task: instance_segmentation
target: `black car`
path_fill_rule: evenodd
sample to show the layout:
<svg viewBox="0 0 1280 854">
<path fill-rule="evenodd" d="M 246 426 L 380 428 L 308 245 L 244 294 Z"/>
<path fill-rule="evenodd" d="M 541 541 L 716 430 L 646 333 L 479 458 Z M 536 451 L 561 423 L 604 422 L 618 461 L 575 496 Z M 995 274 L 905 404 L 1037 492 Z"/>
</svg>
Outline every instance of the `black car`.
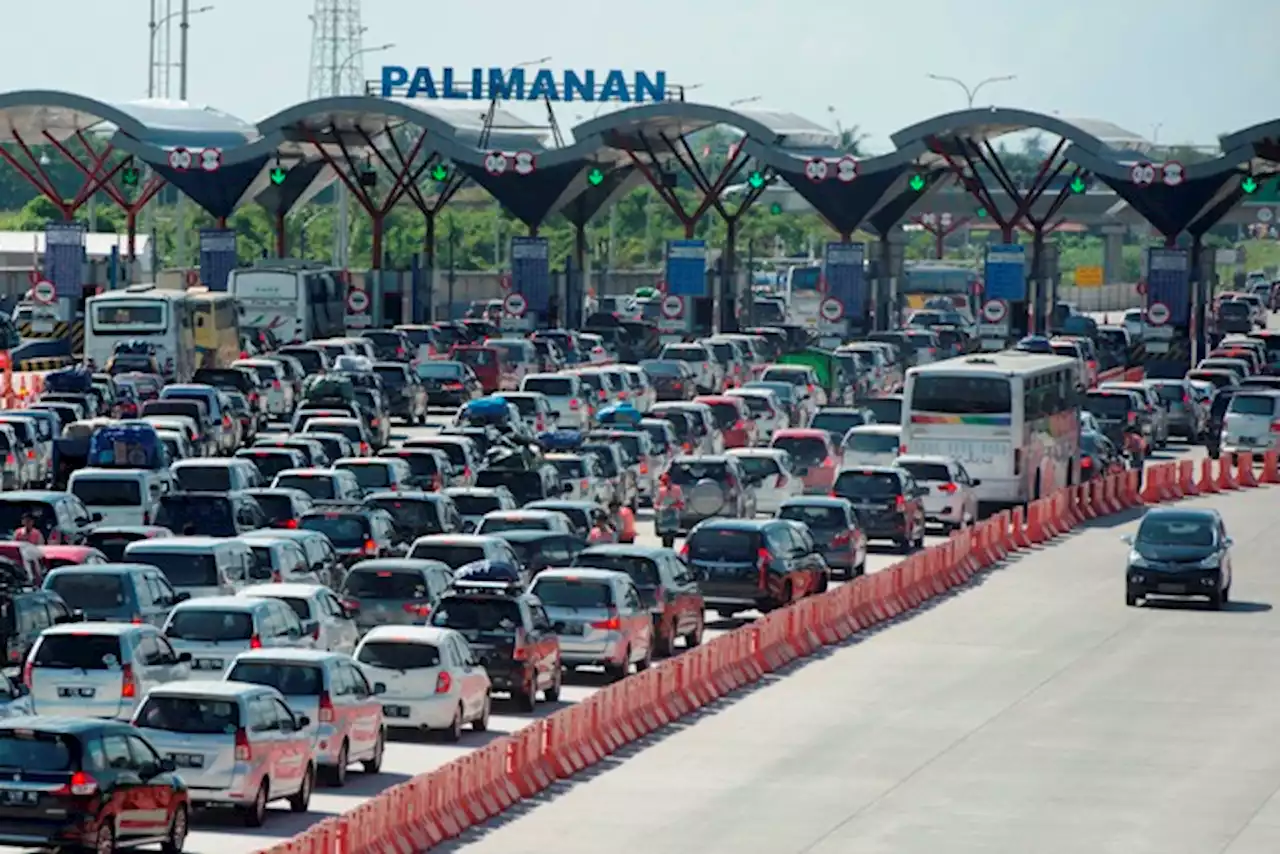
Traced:
<svg viewBox="0 0 1280 854">
<path fill-rule="evenodd" d="M 476 477 L 475 486 L 480 487 L 492 487 L 503 486 L 508 487 L 520 507 L 531 503 L 559 497 L 564 494 L 558 471 L 553 465 L 545 464 L 532 469 L 516 469 L 506 470 L 490 467 L 479 472 Z"/>
<path fill-rule="evenodd" d="M 439 492 L 395 491 L 373 492 L 363 499 L 364 506 L 376 508 L 389 513 L 402 542 L 411 542 L 422 536 L 438 534 L 461 533 L 463 525 L 461 516 L 452 498 Z"/>
<path fill-rule="evenodd" d="M 834 570 L 839 569 L 845 578 L 851 578 L 865 574 L 866 538 L 859 526 L 855 509 L 849 499 L 826 496 L 811 495 L 792 498 L 784 501 L 779 508 L 777 517 L 806 524 L 827 564 Z"/>
<path fill-rule="evenodd" d="M 395 329 L 375 329 L 362 331 L 358 336 L 372 343 L 375 357 L 379 362 L 394 362 L 404 364 L 410 362 L 414 355 L 415 349 L 409 338 L 403 331 Z"/>
<path fill-rule="evenodd" d="M 828 589 L 829 570 L 810 534 L 803 525 L 780 519 L 710 519 L 696 525 L 686 540 L 684 555 L 706 600 L 706 607 L 727 619 L 742 611 L 756 610 L 767 612 Z"/>
<path fill-rule="evenodd" d="M 404 537 L 388 512 L 377 507 L 361 506 L 332 506 L 314 509 L 302 515 L 298 522 L 298 529 L 321 532 L 329 539 L 342 562 L 349 566 L 361 560 L 385 557 L 404 557 Z"/>
<path fill-rule="evenodd" d="M 296 529 L 301 516 L 313 508 L 314 500 L 310 495 L 299 489 L 263 487 L 244 490 L 243 494 L 255 499 L 266 518 L 268 527 L 290 529 Z"/>
<path fill-rule="evenodd" d="M 683 638 L 687 649 L 701 644 L 705 620 L 705 602 L 691 568 L 671 549 L 630 544 L 597 544 L 585 549 L 574 558 L 573 566 L 625 572 L 631 577 L 644 605 L 650 609 L 654 626 L 654 652 L 660 656 L 672 655 L 676 638 Z"/>
<path fill-rule="evenodd" d="M 246 459 L 256 467 L 264 482 L 269 483 L 283 470 L 308 467 L 302 452 L 292 449 L 258 446 L 260 447 L 242 448 L 236 451 L 235 458 Z"/>
<path fill-rule="evenodd" d="M 1220 609 L 1229 599 L 1232 580 L 1231 539 L 1227 534 L 1224 521 L 1216 510 L 1206 508 L 1154 507 L 1147 510 L 1136 534 L 1121 537 L 1131 548 L 1126 567 L 1126 605 L 1133 606 L 1153 596 L 1207 598 L 1213 609 Z"/>
<path fill-rule="evenodd" d="M 384 449 L 378 453 L 378 457 L 400 459 L 407 463 L 410 468 L 409 484 L 414 488 L 426 491 L 438 491 L 444 488 L 452 474 L 452 467 L 446 454 L 442 451 L 424 448 L 401 448 Z"/>
<path fill-rule="evenodd" d="M 1252 315 L 1252 307 L 1246 302 L 1242 300 L 1225 300 L 1220 303 L 1217 309 L 1216 320 L 1216 330 L 1220 333 L 1251 333 L 1255 326 Z"/>
<path fill-rule="evenodd" d="M 254 498 L 241 492 L 185 492 L 181 491 L 162 495 L 154 522 L 158 526 L 165 527 L 178 534 L 223 537 L 233 537 L 269 526 L 268 519 Z"/>
<path fill-rule="evenodd" d="M 1150 418 L 1138 393 L 1124 389 L 1096 389 L 1088 392 L 1083 401 L 1085 410 L 1092 414 L 1106 437 L 1120 448 L 1132 448 L 1145 435 L 1149 434 Z"/>
<path fill-rule="evenodd" d="M 430 617 L 430 625 L 455 629 L 465 637 L 487 671 L 494 691 L 509 693 L 521 711 L 530 712 L 535 709 L 539 690 L 549 703 L 558 702 L 561 693 L 562 667 L 559 639 L 540 600 L 517 587 L 496 590 L 490 585 L 471 587 L 456 582 L 454 588 L 442 596 Z"/>
<path fill-rule="evenodd" d="M 174 759 L 162 756 L 130 723 L 102 719 L 35 716 L 19 716 L 0 721 L 0 762 L 7 774 L 0 803 L 0 844 L 45 849 L 77 848 L 110 853 L 119 848 L 159 843 L 166 854 L 178 854 L 185 844 L 191 805 L 187 786 L 175 771 Z"/>
<path fill-rule="evenodd" d="M 562 513 L 569 520 L 572 530 L 584 537 L 587 537 L 593 524 L 593 512 L 602 509 L 596 502 L 567 499 L 551 499 L 533 502 L 525 505 L 524 509 L 535 510 L 549 510 Z"/>
<path fill-rule="evenodd" d="M 493 534 L 509 544 L 529 574 L 534 575 L 546 569 L 571 566 L 575 558 L 586 546 L 585 538 L 576 534 L 567 534 L 551 531 L 523 529 L 507 529 Z"/>
<path fill-rule="evenodd" d="M 851 502 L 857 515 L 857 520 L 867 539 L 891 539 L 904 554 L 924 545 L 926 522 L 923 499 L 929 490 L 919 486 L 907 470 L 890 466 L 868 466 L 842 470 L 838 474 L 832 488 L 833 496 L 845 498 Z"/>
<path fill-rule="evenodd" d="M 391 416 L 403 419 L 408 425 L 425 424 L 428 412 L 428 397 L 427 390 L 407 365 L 399 361 L 379 361 L 374 364 L 374 371 L 381 378 L 387 408 Z"/>
<path fill-rule="evenodd" d="M 239 367 L 229 367 L 225 368 L 200 368 L 194 372 L 191 383 L 208 385 L 218 389 L 228 389 L 240 392 L 249 402 L 254 411 L 260 415 L 264 415 L 264 387 L 262 381 L 252 369 Z"/>
<path fill-rule="evenodd" d="M 1216 460 L 1220 456 L 1221 440 L 1221 435 L 1227 410 L 1234 395 L 1240 390 L 1238 386 L 1220 388 L 1215 392 L 1211 402 L 1204 439 L 1204 443 L 1209 457 Z"/>
<path fill-rule="evenodd" d="M 1086 481 L 1105 476 L 1125 469 L 1126 461 L 1120 449 L 1102 433 L 1091 430 L 1082 430 L 1080 434 L 1080 464 L 1081 480 Z"/>
<path fill-rule="evenodd" d="M 651 359 L 640 362 L 640 366 L 644 371 L 655 391 L 657 401 L 690 401 L 696 396 L 695 377 L 692 370 L 687 363 L 673 359 Z"/>
<path fill-rule="evenodd" d="M 426 391 L 429 405 L 441 407 L 457 407 L 482 396 L 484 392 L 481 383 L 469 366 L 459 361 L 429 361 L 419 363 L 415 369 L 417 375 Z"/>
<path fill-rule="evenodd" d="M 83 614 L 70 608 L 58 593 L 48 590 L 18 587 L 0 589 L 0 632 L 4 645 L 0 667 L 19 668 L 43 630 L 55 625 L 83 620 Z M 18 578 L 21 570 L 6 560 L 1 560 L 5 578 Z M 0 690 L 0 702 L 7 700 Z"/>
</svg>

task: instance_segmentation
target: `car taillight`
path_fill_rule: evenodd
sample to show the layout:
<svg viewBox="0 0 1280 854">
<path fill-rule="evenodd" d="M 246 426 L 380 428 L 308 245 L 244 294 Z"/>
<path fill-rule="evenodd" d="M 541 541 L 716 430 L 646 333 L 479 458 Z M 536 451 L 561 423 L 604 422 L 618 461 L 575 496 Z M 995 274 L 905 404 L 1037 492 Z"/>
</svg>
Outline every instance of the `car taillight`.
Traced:
<svg viewBox="0 0 1280 854">
<path fill-rule="evenodd" d="M 823 468 L 834 468 L 836 464 L 835 460 L 832 456 L 828 456 L 822 461 L 821 466 Z"/>
<path fill-rule="evenodd" d="M 766 548 L 760 548 L 757 553 L 758 571 L 758 586 L 761 591 L 767 590 L 768 586 L 768 572 L 771 555 Z"/>
<path fill-rule="evenodd" d="M 362 456 L 366 456 L 369 454 L 370 450 L 369 444 L 365 442 L 361 442 L 359 448 L 360 446 L 360 452 Z"/>
<path fill-rule="evenodd" d="M 334 707 L 329 693 L 326 691 L 320 694 L 318 708 L 318 721 L 321 723 L 333 723 L 335 719 Z"/>
<path fill-rule="evenodd" d="M 6 455 L 5 462 L 8 465 L 16 465 L 16 456 L 10 453 Z"/>
<path fill-rule="evenodd" d="M 235 743 L 234 753 L 235 761 L 240 762 L 248 762 L 252 760 L 252 749 L 248 738 L 246 729 L 242 728 L 236 728 L 234 745 Z"/>
<path fill-rule="evenodd" d="M 679 555 L 682 559 L 687 560 L 689 555 L 689 547 L 687 542 L 682 544 L 679 550 Z"/>
<path fill-rule="evenodd" d="M 58 795 L 89 796 L 96 794 L 99 789 L 97 781 L 90 775 L 83 771 L 77 771 L 72 775 L 68 784 L 52 794 Z"/>
<path fill-rule="evenodd" d="M 937 488 L 941 492 L 948 494 L 954 494 L 957 490 L 957 485 L 954 483 L 945 483 L 943 484 L 939 484 Z"/>
<path fill-rule="evenodd" d="M 396 357 L 400 358 L 404 357 L 406 353 L 404 346 L 398 346 L 396 349 Z"/>
<path fill-rule="evenodd" d="M 620 400 L 626 400 L 628 397 L 628 392 L 624 390 L 619 392 L 618 396 Z"/>
<path fill-rule="evenodd" d="M 137 697 L 137 686 L 133 671 L 132 665 L 126 663 L 121 670 L 122 675 L 121 698 L 131 699 Z"/>
<path fill-rule="evenodd" d="M 780 488 L 785 487 L 789 483 L 789 479 L 787 475 L 781 473 L 777 475 L 776 488 Z"/>
<path fill-rule="evenodd" d="M 1184 394 L 1182 401 L 1183 405 L 1187 407 L 1191 407 L 1191 400 L 1188 395 Z"/>
<path fill-rule="evenodd" d="M 26 456 L 28 460 L 32 460 L 36 459 L 36 454 L 34 450 L 30 449 L 26 451 Z"/>
<path fill-rule="evenodd" d="M 684 453 L 688 454 L 692 453 L 692 443 L 688 442 L 684 442 L 682 446 Z"/>
<path fill-rule="evenodd" d="M 730 489 L 735 489 L 738 487 L 738 483 L 735 477 L 731 475 L 725 475 L 724 484 Z"/>
<path fill-rule="evenodd" d="M 363 547 L 363 551 L 369 555 L 376 555 L 378 551 L 377 543 L 371 539 L 364 542 Z"/>
<path fill-rule="evenodd" d="M 813 384 L 809 384 L 808 386 L 807 384 L 807 390 L 808 394 L 812 395 L 814 393 L 815 389 L 814 385 Z"/>
<path fill-rule="evenodd" d="M 1270 432 L 1280 432 L 1280 420 L 1272 420 L 1270 427 Z"/>
<path fill-rule="evenodd" d="M 442 671 L 437 678 L 435 689 L 435 694 L 447 694 L 451 690 L 452 684 L 452 680 L 450 674 L 446 671 Z"/>
<path fill-rule="evenodd" d="M 255 634 L 250 639 L 250 644 L 249 642 L 250 649 L 262 649 L 262 644 L 261 640 L 259 636 Z"/>
<path fill-rule="evenodd" d="M 410 602 L 403 605 L 403 610 L 408 614 L 419 617 L 428 617 L 431 612 L 431 606 L 428 604 L 414 603 Z"/>
<path fill-rule="evenodd" d="M 609 631 L 619 631 L 621 628 L 620 618 L 616 612 L 611 611 L 610 615 L 607 619 L 600 621 L 594 621 L 590 624 L 591 628 Z"/>
<path fill-rule="evenodd" d="M 131 619 L 131 623 L 135 625 L 141 625 L 145 622 L 141 614 L 135 614 Z"/>
<path fill-rule="evenodd" d="M 576 398 L 572 398 L 569 402 L 569 406 L 570 410 L 578 410 L 580 407 L 580 401 Z"/>
<path fill-rule="evenodd" d="M 639 465 L 639 473 L 642 475 L 647 475 L 649 472 L 649 466 L 647 461 L 642 460 Z"/>
<path fill-rule="evenodd" d="M 469 478 L 473 475 L 469 466 L 465 466 L 463 472 L 463 479 Z"/>
<path fill-rule="evenodd" d="M 895 502 L 895 506 L 898 511 L 901 511 L 905 509 L 906 503 L 905 497 L 901 495 L 897 495 Z"/>
<path fill-rule="evenodd" d="M 453 391 L 460 390 L 464 387 L 461 383 L 455 382 L 447 382 L 442 385 L 443 389 Z"/>
<path fill-rule="evenodd" d="M 1093 464 L 1093 459 L 1088 456 L 1083 456 L 1080 464 L 1082 469 L 1088 469 L 1092 468 Z"/>
<path fill-rule="evenodd" d="M 580 489 L 585 493 L 589 488 L 590 484 L 588 478 L 583 478 L 580 482 Z"/>
<path fill-rule="evenodd" d="M 279 583 L 283 581 L 282 574 L 277 570 L 273 570 L 271 574 L 271 579 L 273 583 Z M 317 625 L 317 632 L 318 630 L 318 623 Z"/>
<path fill-rule="evenodd" d="M 33 664 L 31 661 L 27 661 L 23 668 L 22 677 L 22 681 L 29 691 L 31 690 L 33 678 Z"/>
<path fill-rule="evenodd" d="M 602 401 L 607 400 L 607 394 L 603 389 L 598 392 L 598 399 Z"/>
<path fill-rule="evenodd" d="M 517 629 L 515 641 L 513 645 L 513 660 L 518 661 L 525 661 L 528 657 L 528 652 L 525 646 L 525 636 L 522 629 Z"/>
<path fill-rule="evenodd" d="M 739 418 L 733 425 L 731 429 L 737 431 L 743 431 L 747 429 L 747 425 L 745 421 Z"/>
<path fill-rule="evenodd" d="M 832 543 L 833 546 L 846 546 L 850 544 L 851 540 L 851 534 L 848 530 L 838 532 L 833 536 Z"/>
<path fill-rule="evenodd" d="M 543 415 L 538 415 L 535 421 L 535 430 L 538 432 L 543 432 L 545 429 L 545 421 Z"/>
<path fill-rule="evenodd" d="M 1132 411 L 1127 413 L 1127 423 L 1130 425 L 1134 425 L 1137 420 L 1137 413 Z"/>
<path fill-rule="evenodd" d="M 287 529 L 298 529 L 299 523 L 297 519 L 291 518 L 286 520 L 285 521 L 283 526 Z"/>
</svg>

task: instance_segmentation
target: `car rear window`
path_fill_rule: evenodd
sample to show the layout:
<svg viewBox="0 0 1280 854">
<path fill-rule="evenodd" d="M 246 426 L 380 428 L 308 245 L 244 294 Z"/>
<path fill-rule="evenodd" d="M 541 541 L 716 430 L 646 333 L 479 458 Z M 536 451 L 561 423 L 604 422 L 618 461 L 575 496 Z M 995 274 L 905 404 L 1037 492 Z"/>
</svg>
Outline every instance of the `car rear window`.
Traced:
<svg viewBox="0 0 1280 854">
<path fill-rule="evenodd" d="M 1157 383 L 1155 386 L 1158 397 L 1163 401 L 1168 402 L 1182 402 L 1187 393 L 1181 384 L 1165 383 Z"/>
<path fill-rule="evenodd" d="M 325 500 L 334 498 L 334 484 L 331 476 L 321 473 L 306 475 L 297 474 L 280 476 L 274 481 L 273 486 L 277 488 L 286 488 L 297 489 L 307 494 L 312 498 L 318 500 Z"/>
<path fill-rule="evenodd" d="M 410 559 L 433 560 L 440 561 L 455 570 L 469 563 L 484 560 L 486 556 L 484 548 L 477 546 L 422 543 L 414 546 L 409 555 Z"/>
<path fill-rule="evenodd" d="M 827 458 L 828 452 L 827 443 L 821 439 L 814 437 L 779 436 L 772 441 L 771 447 L 788 452 L 796 462 L 802 465 L 810 466 L 819 464 Z"/>
<path fill-rule="evenodd" d="M 229 468 L 225 466 L 212 466 L 201 465 L 180 467 L 173 472 L 179 490 L 203 492 L 223 492 L 231 489 L 231 480 Z"/>
<path fill-rule="evenodd" d="M 1012 412 L 1011 380 L 1004 379 L 960 376 L 944 376 L 930 374 L 914 377 L 911 394 L 911 407 L 914 412 L 929 412 L 955 414 L 1003 414 Z"/>
<path fill-rule="evenodd" d="M 523 381 L 523 391 L 538 392 L 550 397 L 567 397 L 571 395 L 573 388 L 572 380 L 563 378 L 539 377 L 531 377 Z"/>
<path fill-rule="evenodd" d="M 861 412 L 852 413 L 826 412 L 819 411 L 814 417 L 809 426 L 814 429 L 820 429 L 842 436 L 851 428 L 865 424 L 867 420 Z"/>
<path fill-rule="evenodd" d="M 853 498 L 890 498 L 901 494 L 902 483 L 899 477 L 889 473 L 877 472 L 845 471 L 840 473 L 836 480 L 833 491 L 840 497 Z"/>
<path fill-rule="evenodd" d="M 762 478 L 780 473 L 780 468 L 776 458 L 765 456 L 738 456 L 737 458 L 745 473 L 750 478 Z"/>
<path fill-rule="evenodd" d="M 348 575 L 344 581 L 342 590 L 344 594 L 358 598 L 394 600 L 415 600 L 428 598 L 429 593 L 426 582 L 420 572 L 412 570 L 395 570 L 368 568 L 355 568 Z"/>
<path fill-rule="evenodd" d="M 721 430 L 731 429 L 740 422 L 740 412 L 736 405 L 726 402 L 713 402 L 708 404 L 711 410 L 714 424 Z"/>
<path fill-rule="evenodd" d="M 450 628 L 460 631 L 470 640 L 486 635 L 508 638 L 514 636 L 523 621 L 518 606 L 514 601 L 505 598 L 485 596 L 450 596 L 443 598 L 431 617 L 431 625 Z"/>
<path fill-rule="evenodd" d="M 67 635 L 46 635 L 41 638 L 32 659 L 35 666 L 62 669 L 103 670 L 114 669 L 120 665 L 121 657 L 120 637 L 114 635 L 94 634 L 88 631 Z"/>
<path fill-rule="evenodd" d="M 707 479 L 718 481 L 723 481 L 727 474 L 727 465 L 722 462 L 704 462 L 697 461 L 673 465 L 669 470 L 672 482 L 681 486 L 692 485 Z"/>
<path fill-rule="evenodd" d="M 122 576 L 113 573 L 91 572 L 59 573 L 49 583 L 49 587 L 63 599 L 70 608 L 97 611 L 114 609 L 125 605 L 125 591 Z"/>
<path fill-rule="evenodd" d="M 548 519 L 536 517 L 504 517 L 492 517 L 484 520 L 478 532 L 484 534 L 494 534 L 505 531 L 551 531 L 551 524 Z"/>
<path fill-rule="evenodd" d="M 1132 401 L 1129 395 L 1113 394 L 1088 394 L 1086 398 L 1086 409 L 1093 414 L 1100 416 L 1121 416 L 1130 411 L 1133 407 Z"/>
<path fill-rule="evenodd" d="M 936 482 L 951 482 L 951 476 L 946 465 L 939 463 L 912 461 L 902 461 L 895 465 L 911 473 L 914 478 L 919 481 Z"/>
<path fill-rule="evenodd" d="M 1270 396 L 1242 394 L 1236 394 L 1232 399 L 1227 411 L 1231 414 L 1262 416 L 1271 417 L 1274 411 L 1274 398 Z"/>
<path fill-rule="evenodd" d="M 535 595 L 547 606 L 574 609 L 602 609 L 612 607 L 614 603 L 611 585 L 602 581 L 585 579 L 540 577 L 536 579 L 531 591 Z"/>
<path fill-rule="evenodd" d="M 166 635 L 173 639 L 198 641 L 248 640 L 255 634 L 252 616 L 249 612 L 228 610 L 192 608 L 179 610 L 173 613 L 165 629 Z"/>
<path fill-rule="evenodd" d="M 324 692 L 323 674 L 320 667 L 280 661 L 239 661 L 233 667 L 226 677 L 227 681 L 237 681 L 273 687 L 286 696 L 318 696 Z"/>
<path fill-rule="evenodd" d="M 352 422 L 336 422 L 320 418 L 313 418 L 307 422 L 302 431 L 304 434 L 322 432 L 342 435 L 354 444 L 359 444 L 363 439 L 360 425 Z"/>
<path fill-rule="evenodd" d="M 441 662 L 440 653 L 437 647 L 428 643 L 417 641 L 376 640 L 366 642 L 361 646 L 356 658 L 360 662 L 372 667 L 392 669 L 400 671 L 440 667 Z"/>
<path fill-rule="evenodd" d="M 291 497 L 280 495 L 269 495 L 257 494 L 255 498 L 267 519 L 274 523 L 293 518 L 294 514 L 293 503 Z"/>
<path fill-rule="evenodd" d="M 660 358 L 664 360 L 674 360 L 695 363 L 701 363 L 709 361 L 708 353 L 703 348 L 699 347 L 690 346 L 688 347 L 669 347 L 664 349 Z"/>
<path fill-rule="evenodd" d="M 379 463 L 369 462 L 367 463 L 345 463 L 336 468 L 348 471 L 354 474 L 359 485 L 364 489 L 376 489 L 391 485 L 390 466 Z"/>
<path fill-rule="evenodd" d="M 199 553 L 188 551 L 176 551 L 168 552 L 147 550 L 136 554 L 131 553 L 128 557 L 130 561 L 154 566 L 164 574 L 171 585 L 175 587 L 208 587 L 217 586 L 220 581 L 215 556 L 211 553 Z"/>
<path fill-rule="evenodd" d="M 574 565 L 623 572 L 629 575 L 636 586 L 642 588 L 653 588 L 661 585 L 661 578 L 656 562 L 648 558 L 625 555 L 591 553 L 587 552 L 575 558 Z"/>
<path fill-rule="evenodd" d="M 300 521 L 300 527 L 305 530 L 315 531 L 324 534 L 336 548 L 353 548 L 361 546 L 370 538 L 369 521 L 366 516 L 359 514 L 324 513 L 322 514 L 306 514 Z"/>
<path fill-rule="evenodd" d="M 760 534 L 755 531 L 713 527 L 711 528 L 698 528 L 687 541 L 689 561 L 754 561 L 761 544 Z"/>
<path fill-rule="evenodd" d="M 855 452 L 879 454 L 883 453 L 896 453 L 899 447 L 900 437 L 890 434 L 886 434 L 866 432 L 852 432 L 847 435 L 843 444 L 843 449 Z"/>
<path fill-rule="evenodd" d="M 198 734 L 232 734 L 239 728 L 241 723 L 238 702 L 221 698 L 180 696 L 158 696 L 151 694 L 147 698 L 137 717 L 138 726 L 183 733 Z"/>
<path fill-rule="evenodd" d="M 73 482 L 70 491 L 86 505 L 105 507 L 136 507 L 142 503 L 140 485 L 137 481 L 117 478 L 76 478 Z"/>
<path fill-rule="evenodd" d="M 72 738 L 59 734 L 24 729 L 0 731 L 0 767 L 8 769 L 27 769 L 32 771 L 47 772 L 67 771 L 72 769 L 73 756 L 79 752 L 72 746 L 76 743 Z"/>
<path fill-rule="evenodd" d="M 844 528 L 848 526 L 848 520 L 845 510 L 835 507 L 816 505 L 790 505 L 782 508 L 778 514 L 780 518 L 803 523 L 813 528 L 823 529 L 838 528 Z"/>
<path fill-rule="evenodd" d="M 743 401 L 750 415 L 755 416 L 771 416 L 774 414 L 773 407 L 767 399 L 758 395 L 742 395 L 739 399 Z"/>
<path fill-rule="evenodd" d="M 1251 311 L 1250 307 L 1246 302 L 1233 300 L 1222 303 L 1219 308 L 1220 315 L 1227 317 L 1247 317 Z"/>
</svg>

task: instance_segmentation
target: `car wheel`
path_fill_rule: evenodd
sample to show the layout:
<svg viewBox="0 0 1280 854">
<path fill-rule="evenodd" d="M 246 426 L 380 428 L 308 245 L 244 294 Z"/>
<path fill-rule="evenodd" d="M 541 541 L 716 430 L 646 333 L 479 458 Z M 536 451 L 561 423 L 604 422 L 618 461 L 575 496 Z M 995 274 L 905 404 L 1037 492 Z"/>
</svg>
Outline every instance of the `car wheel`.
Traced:
<svg viewBox="0 0 1280 854">
<path fill-rule="evenodd" d="M 116 848 L 116 843 L 113 822 L 109 820 L 102 822 L 95 838 L 94 846 L 95 854 L 115 854 Z"/>
<path fill-rule="evenodd" d="M 655 654 L 659 657 L 664 658 L 671 656 L 673 652 L 674 642 L 674 625 L 669 629 L 660 626 L 655 628 L 654 638 L 653 642 Z"/>
<path fill-rule="evenodd" d="M 664 534 L 661 539 L 664 548 L 671 548 L 674 544 L 675 539 L 674 535 Z"/>
<path fill-rule="evenodd" d="M 637 672 L 642 672 L 649 669 L 653 663 L 654 651 L 652 641 L 646 651 L 645 656 L 642 660 L 636 663 L 636 668 Z"/>
<path fill-rule="evenodd" d="M 187 805 L 181 803 L 176 809 L 172 818 L 168 834 L 161 847 L 163 854 L 179 854 L 183 851 L 189 828 Z"/>
<path fill-rule="evenodd" d="M 1230 584 L 1223 588 L 1221 595 L 1222 601 L 1225 604 L 1230 602 Z"/>
<path fill-rule="evenodd" d="M 531 713 L 535 711 L 537 702 L 536 691 L 536 680 L 531 677 L 526 689 L 512 690 L 512 698 L 521 712 L 527 713 Z"/>
<path fill-rule="evenodd" d="M 314 766 L 308 765 L 305 771 L 301 786 L 298 792 L 291 796 L 288 800 L 291 811 L 298 813 L 305 813 L 309 808 L 309 804 L 314 787 L 315 773 Z"/>
<path fill-rule="evenodd" d="M 615 664 L 605 665 L 604 670 L 607 679 L 611 682 L 618 682 L 624 679 L 628 674 L 630 662 L 631 651 L 629 647 L 624 651 L 621 664 Z"/>
<path fill-rule="evenodd" d="M 818 581 L 815 587 L 815 593 L 819 594 L 827 592 L 829 585 L 829 575 L 825 572 L 820 573 Z"/>
<path fill-rule="evenodd" d="M 474 732 L 484 732 L 488 731 L 491 712 L 491 697 L 486 694 L 480 716 L 471 722 L 472 727 Z"/>
<path fill-rule="evenodd" d="M 370 774 L 378 774 L 382 766 L 385 752 L 385 731 L 380 731 L 377 738 L 372 756 L 368 759 L 362 761 L 362 767 L 364 772 Z"/>
<path fill-rule="evenodd" d="M 461 740 L 463 728 L 463 709 L 460 704 L 455 708 L 455 713 L 447 729 L 442 734 L 446 742 L 456 744 Z"/>
<path fill-rule="evenodd" d="M 548 689 L 544 691 L 544 698 L 546 702 L 554 703 L 559 701 L 561 694 L 563 675 L 563 670 L 558 664 L 552 685 Z"/>
<path fill-rule="evenodd" d="M 326 784 L 332 787 L 343 787 L 347 780 L 349 757 L 349 746 L 345 739 L 340 748 L 336 764 L 326 770 Z"/>
<path fill-rule="evenodd" d="M 910 554 L 913 547 L 913 540 L 909 537 L 898 540 L 897 547 L 898 551 L 902 554 Z"/>
<path fill-rule="evenodd" d="M 1136 607 L 1139 602 L 1139 597 L 1131 593 L 1126 593 L 1125 601 L 1127 607 Z"/>
<path fill-rule="evenodd" d="M 269 793 L 269 780 L 264 777 L 255 795 L 253 802 L 244 809 L 243 818 L 245 826 L 255 828 L 262 827 L 266 820 L 267 804 Z"/>
<path fill-rule="evenodd" d="M 1209 596 L 1209 603 L 1212 610 L 1221 610 L 1226 602 L 1226 598 L 1223 590 L 1218 590 Z"/>
</svg>

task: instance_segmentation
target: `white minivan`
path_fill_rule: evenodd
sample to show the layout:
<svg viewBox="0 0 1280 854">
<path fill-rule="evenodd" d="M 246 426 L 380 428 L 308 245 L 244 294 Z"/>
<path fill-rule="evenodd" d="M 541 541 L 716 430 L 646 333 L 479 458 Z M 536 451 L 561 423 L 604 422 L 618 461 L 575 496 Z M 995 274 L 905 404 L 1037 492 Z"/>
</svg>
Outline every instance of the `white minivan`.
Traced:
<svg viewBox="0 0 1280 854">
<path fill-rule="evenodd" d="M 164 633 L 175 650 L 191 654 L 191 670 L 201 678 L 220 678 L 238 654 L 252 649 L 271 648 L 312 648 L 314 639 L 303 631 L 301 620 L 287 603 L 273 598 L 219 596 L 181 602 L 172 609 L 164 627 Z"/>
<path fill-rule="evenodd" d="M 557 415 L 557 427 L 561 429 L 586 430 L 592 423 L 594 412 L 590 391 L 577 375 L 565 373 L 539 373 L 526 375 L 521 382 L 519 391 L 542 393 Z"/>
<path fill-rule="evenodd" d="M 149 564 L 159 569 L 176 591 L 187 593 L 193 598 L 233 594 L 249 584 L 271 580 L 271 568 L 261 566 L 250 545 L 238 539 L 203 536 L 180 536 L 139 540 L 128 545 L 125 549 L 123 560 L 129 563 Z"/>
<path fill-rule="evenodd" d="M 91 513 L 101 513 L 103 526 L 137 526 L 150 525 L 154 519 L 162 496 L 169 490 L 172 481 L 168 473 L 142 469 L 120 469 L 84 468 L 73 472 L 69 477 L 68 491 L 80 499 Z"/>
</svg>

